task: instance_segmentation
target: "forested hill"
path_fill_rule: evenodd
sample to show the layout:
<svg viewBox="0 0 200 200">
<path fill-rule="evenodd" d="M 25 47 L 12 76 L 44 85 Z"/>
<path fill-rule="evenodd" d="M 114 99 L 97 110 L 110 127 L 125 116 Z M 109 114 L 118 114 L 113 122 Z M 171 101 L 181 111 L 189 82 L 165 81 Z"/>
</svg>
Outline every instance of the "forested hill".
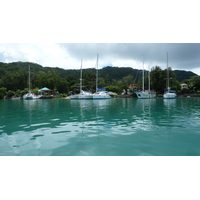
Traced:
<svg viewBox="0 0 200 200">
<path fill-rule="evenodd" d="M 198 75 L 190 71 L 178 70 L 174 70 L 174 72 L 176 75 L 176 80 L 180 82 L 184 82 L 182 81 L 189 79 L 194 76 L 196 76 Z"/>
<path fill-rule="evenodd" d="M 142 75 L 142 70 L 135 69 L 128 67 L 120 67 L 122 68 L 114 67 L 106 67 L 102 69 L 101 69 L 99 73 L 101 74 L 101 76 L 105 78 L 108 75 L 111 80 L 114 79 L 119 80 L 123 77 L 128 76 L 130 73 L 135 78 L 136 82 L 136 84 L 141 77 Z M 196 76 L 198 75 L 190 71 L 178 70 L 173 70 L 176 76 L 176 80 L 180 82 L 183 82 L 184 80 L 191 79 L 191 77 Z M 145 71 L 145 75 L 147 72 L 148 71 Z"/>
<path fill-rule="evenodd" d="M 79 80 L 80 76 L 80 70 L 71 70 L 73 69 L 66 70 L 61 68 L 55 67 L 54 68 L 50 67 L 44 67 L 38 64 L 34 63 L 26 62 L 22 62 L 4 63 L 0 62 L 0 79 L 6 74 L 11 71 L 11 74 L 16 73 L 14 72 L 27 74 L 28 72 L 28 67 L 30 64 L 31 70 L 31 75 L 35 75 L 42 71 L 46 73 L 53 70 L 58 73 L 61 78 L 67 78 L 68 76 L 72 76 Z M 133 76 L 135 80 L 135 83 L 137 83 L 139 79 L 140 79 L 142 74 L 142 70 L 134 69 L 130 67 L 112 67 L 108 66 L 101 69 L 99 69 L 99 77 L 101 77 L 108 80 L 108 81 L 115 80 L 117 81 L 129 75 Z M 198 75 L 190 71 L 178 70 L 174 70 L 176 77 L 177 81 L 181 82 L 187 79 L 189 79 L 193 76 L 197 76 Z M 94 68 L 92 69 L 83 69 L 83 75 L 89 73 L 93 73 L 95 77 L 95 70 Z"/>
</svg>

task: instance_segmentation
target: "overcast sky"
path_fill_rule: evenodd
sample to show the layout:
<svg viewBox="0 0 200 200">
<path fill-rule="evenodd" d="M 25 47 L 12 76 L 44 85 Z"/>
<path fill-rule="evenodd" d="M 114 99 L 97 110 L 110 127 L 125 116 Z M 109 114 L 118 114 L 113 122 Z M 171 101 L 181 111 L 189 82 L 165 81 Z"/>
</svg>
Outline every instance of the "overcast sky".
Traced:
<svg viewBox="0 0 200 200">
<path fill-rule="evenodd" d="M 164 1 L 154 0 L 150 1 L 144 0 L 139 1 L 129 0 L 118 1 L 106 0 L 97 1 L 91 0 L 82 0 L 67 1 L 59 0 L 55 1 L 39 0 L 32 0 L 28 1 L 22 0 L 8 0 L 1 3 L 0 22 L 1 26 L 0 37 L 0 62 L 8 62 L 25 61 L 37 63 L 43 66 L 56 67 L 67 69 L 80 69 L 80 60 L 83 59 L 83 68 L 94 68 L 96 64 L 96 58 L 99 53 L 99 68 L 106 66 L 130 67 L 138 69 L 142 69 L 143 60 L 145 65 L 145 69 L 157 65 L 164 69 L 167 67 L 166 54 L 168 51 L 169 61 L 169 68 L 192 71 L 200 75 L 200 30 L 197 25 L 199 22 L 199 5 L 195 3 L 191 0 L 189 4 L 186 2 L 182 2 L 171 0 Z"/>
<path fill-rule="evenodd" d="M 37 63 L 43 66 L 56 67 L 67 69 L 80 69 L 80 60 L 83 59 L 83 68 L 94 68 L 96 65 L 97 52 L 99 55 L 99 68 L 107 66 L 130 67 L 137 69 L 142 69 L 142 64 L 144 59 L 145 68 L 152 67 L 157 65 L 164 69 L 167 65 L 167 51 L 168 53 L 169 68 L 192 71 L 200 75 L 200 43 L 0 43 L 0 61 L 7 63 L 19 61 L 27 62 L 25 61 Z"/>
</svg>

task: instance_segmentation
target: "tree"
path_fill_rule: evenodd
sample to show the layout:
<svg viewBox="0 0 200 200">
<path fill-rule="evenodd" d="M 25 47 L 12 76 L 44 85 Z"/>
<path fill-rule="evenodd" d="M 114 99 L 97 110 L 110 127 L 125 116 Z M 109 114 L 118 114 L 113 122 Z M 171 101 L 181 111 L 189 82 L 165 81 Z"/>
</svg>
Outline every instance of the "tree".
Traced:
<svg viewBox="0 0 200 200">
<path fill-rule="evenodd" d="M 98 80 L 98 88 L 103 88 L 107 85 L 105 79 L 101 77 L 99 77 Z"/>
<path fill-rule="evenodd" d="M 54 70 L 49 70 L 47 74 L 47 85 L 46 86 L 54 90 L 57 90 L 57 86 L 59 81 L 59 77 L 60 79 L 58 72 L 57 72 Z"/>
<path fill-rule="evenodd" d="M 177 90 L 175 91 L 179 92 L 181 91 L 181 87 L 180 82 L 175 80 L 174 85 L 173 83 L 173 88 L 171 89 Z"/>
<path fill-rule="evenodd" d="M 151 88 L 157 92 L 160 93 L 164 93 L 165 90 L 167 90 L 167 70 L 163 70 L 158 66 L 154 66 L 156 67 L 153 67 L 150 73 L 151 79 Z M 171 89 L 176 90 L 181 89 L 178 86 L 178 84 L 175 78 L 176 77 L 174 72 L 173 72 L 171 68 L 169 68 L 169 86 Z M 147 82 L 147 77 L 145 79 Z"/>
<path fill-rule="evenodd" d="M 37 87 L 33 89 L 32 92 L 37 95 L 39 94 L 39 90 L 38 92 L 39 88 Z"/>
<path fill-rule="evenodd" d="M 152 68 L 151 71 L 150 75 L 151 77 L 151 88 L 157 92 L 159 93 L 163 93 L 164 92 L 164 88 L 166 88 L 166 75 L 165 71 L 164 71 L 158 66 L 156 66 Z"/>
<path fill-rule="evenodd" d="M 125 94 L 127 94 L 128 90 L 130 85 L 133 84 L 134 80 L 134 79 L 132 75 L 128 75 L 128 76 L 121 78 L 123 79 L 118 82 L 118 86 L 123 90 L 124 89 L 125 90 Z"/>
<path fill-rule="evenodd" d="M 77 82 L 77 80 L 74 76 L 70 75 L 66 77 L 66 80 L 68 84 L 69 90 L 69 91 L 73 91 L 74 90 L 74 86 Z M 79 87 L 80 89 L 80 84 Z M 80 81 L 80 80 L 79 79 L 79 81 Z"/>
<path fill-rule="evenodd" d="M 189 81 L 191 86 L 193 90 L 197 92 L 199 89 L 200 91 L 200 76 L 194 76 L 189 80 L 191 81 Z"/>
<path fill-rule="evenodd" d="M 176 90 L 180 89 L 178 88 L 177 87 L 176 75 L 175 74 L 169 66 L 169 86 L 172 90 Z M 167 70 L 165 70 L 166 75 L 167 74 Z M 165 77 L 166 83 L 167 81 L 167 80 Z M 167 88 L 167 84 L 166 85 L 166 90 Z"/>
<path fill-rule="evenodd" d="M 69 84 L 66 79 L 62 78 L 63 79 L 60 79 L 57 85 L 57 90 L 62 93 L 68 93 L 69 91 Z"/>
<path fill-rule="evenodd" d="M 18 72 L 16 72 L 16 74 L 14 78 L 15 79 L 19 80 L 18 81 L 18 85 L 15 85 L 15 91 L 19 89 L 20 90 L 25 89 L 23 88 L 27 87 L 28 79 L 28 72 L 22 69 Z"/>
<path fill-rule="evenodd" d="M 47 87 L 51 89 L 55 89 L 62 93 L 68 92 L 69 90 L 72 91 L 76 86 L 79 91 L 80 85 L 80 70 L 67 70 L 56 67 L 57 68 L 43 67 L 35 63 L 26 62 L 22 62 L 4 63 L 0 62 L 0 88 L 4 87 L 11 91 L 23 90 L 28 87 L 28 67 L 30 64 L 31 72 L 31 89 L 38 87 L 38 88 Z M 138 81 L 143 70 L 139 70 L 128 67 L 105 67 L 98 70 L 99 77 L 98 78 L 98 88 L 104 88 L 111 85 L 116 86 L 122 90 L 124 89 L 127 91 L 128 86 L 124 77 L 132 76 L 136 79 L 130 83 L 136 83 L 142 89 L 142 78 L 138 83 Z M 198 80 L 190 78 L 196 74 L 190 72 L 177 70 L 173 71 L 171 69 L 169 70 L 170 76 L 170 88 L 178 90 L 179 86 L 177 80 L 181 82 L 186 79 L 190 79 L 190 84 L 188 84 L 190 88 L 198 90 Z M 166 70 L 161 70 L 161 67 L 155 66 L 151 71 L 151 89 L 153 89 L 162 94 L 166 88 Z M 89 90 L 94 92 L 96 83 L 96 70 L 93 68 L 89 69 L 83 69 L 83 85 L 84 90 Z M 148 89 L 148 78 L 145 74 L 145 89 Z M 175 73 L 177 76 L 176 78 Z"/>
<path fill-rule="evenodd" d="M 46 86 L 46 88 L 48 83 L 47 78 L 47 74 L 45 72 L 41 71 L 40 70 L 36 77 L 36 81 L 37 87 L 41 88 Z"/>
<path fill-rule="evenodd" d="M 13 91 L 9 90 L 6 95 L 6 98 L 10 98 L 14 96 L 15 95 L 15 91 L 14 93 Z"/>
<path fill-rule="evenodd" d="M 3 99 L 6 93 L 7 89 L 8 88 L 2 87 L 1 87 L 0 90 L 0 99 Z"/>
<path fill-rule="evenodd" d="M 12 72 L 6 72 L 5 76 L 2 78 L 3 86 L 7 88 L 9 90 L 14 90 L 13 85 L 16 84 L 17 84 L 14 80 L 14 73 Z"/>
<path fill-rule="evenodd" d="M 121 88 L 120 88 L 117 86 L 109 85 L 111 86 L 107 86 L 104 88 L 108 91 L 109 91 L 119 94 L 121 92 Z"/>
</svg>

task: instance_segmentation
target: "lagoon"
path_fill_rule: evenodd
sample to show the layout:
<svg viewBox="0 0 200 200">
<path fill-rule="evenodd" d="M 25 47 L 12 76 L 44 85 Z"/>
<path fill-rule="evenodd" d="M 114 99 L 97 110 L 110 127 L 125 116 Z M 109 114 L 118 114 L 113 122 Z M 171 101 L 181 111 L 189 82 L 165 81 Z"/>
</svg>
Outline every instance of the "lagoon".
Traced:
<svg viewBox="0 0 200 200">
<path fill-rule="evenodd" d="M 199 129 L 200 125 L 200 98 L 191 98 L 163 99 L 164 98 L 148 99 L 124 98 L 119 98 L 96 100 L 43 99 L 33 100 L 0 100 L 0 156 L 200 156 L 200 133 Z"/>
</svg>

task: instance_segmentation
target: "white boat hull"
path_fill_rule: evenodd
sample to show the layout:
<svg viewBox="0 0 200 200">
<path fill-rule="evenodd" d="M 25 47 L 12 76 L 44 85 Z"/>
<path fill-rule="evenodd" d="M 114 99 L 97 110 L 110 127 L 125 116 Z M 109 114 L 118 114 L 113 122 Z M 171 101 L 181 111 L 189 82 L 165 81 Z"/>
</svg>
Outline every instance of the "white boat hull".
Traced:
<svg viewBox="0 0 200 200">
<path fill-rule="evenodd" d="M 25 100 L 30 100 L 37 99 L 37 96 L 36 95 L 31 93 L 28 93 L 24 95 L 23 98 Z"/>
<path fill-rule="evenodd" d="M 92 94 L 88 93 L 90 94 L 82 94 L 76 95 L 72 95 L 71 94 L 70 99 L 74 100 L 73 99 L 77 100 L 77 99 L 81 100 L 82 99 L 109 99 L 112 97 L 110 95 L 103 93 Z"/>
<path fill-rule="evenodd" d="M 72 99 L 76 100 L 87 99 L 92 99 L 93 97 L 91 93 L 82 91 L 82 93 L 80 94 L 75 95 L 71 95 L 70 98 L 70 99 L 74 100 Z"/>
<path fill-rule="evenodd" d="M 98 92 L 96 93 L 95 93 L 91 96 L 93 96 L 93 99 L 110 99 L 111 97 L 108 93 L 104 92 Z"/>
<path fill-rule="evenodd" d="M 79 95 L 78 98 L 81 99 L 92 99 L 92 95 Z"/>
<path fill-rule="evenodd" d="M 93 99 L 109 99 L 112 98 L 108 95 L 93 95 Z"/>
<path fill-rule="evenodd" d="M 156 96 L 156 92 L 143 91 L 141 92 L 136 92 L 137 97 L 140 99 L 146 99 L 155 98 Z"/>
<path fill-rule="evenodd" d="M 162 96 L 166 99 L 175 99 L 177 97 L 176 93 L 166 93 Z"/>
<path fill-rule="evenodd" d="M 70 99 L 78 99 L 78 95 L 72 95 L 71 94 Z"/>
</svg>

